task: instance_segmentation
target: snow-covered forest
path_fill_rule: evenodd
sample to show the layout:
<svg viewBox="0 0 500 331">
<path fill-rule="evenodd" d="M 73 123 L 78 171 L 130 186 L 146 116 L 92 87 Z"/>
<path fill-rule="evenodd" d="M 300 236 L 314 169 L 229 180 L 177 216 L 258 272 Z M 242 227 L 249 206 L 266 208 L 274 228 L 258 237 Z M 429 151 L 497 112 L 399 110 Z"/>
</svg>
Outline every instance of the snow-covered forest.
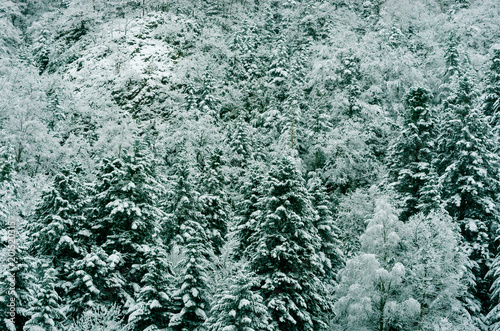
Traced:
<svg viewBox="0 0 500 331">
<path fill-rule="evenodd" d="M 91 331 L 314 331 L 318 330 L 378 331 L 415 330 L 500 331 L 500 2 L 496 0 L 0 0 L 0 330 Z"/>
</svg>

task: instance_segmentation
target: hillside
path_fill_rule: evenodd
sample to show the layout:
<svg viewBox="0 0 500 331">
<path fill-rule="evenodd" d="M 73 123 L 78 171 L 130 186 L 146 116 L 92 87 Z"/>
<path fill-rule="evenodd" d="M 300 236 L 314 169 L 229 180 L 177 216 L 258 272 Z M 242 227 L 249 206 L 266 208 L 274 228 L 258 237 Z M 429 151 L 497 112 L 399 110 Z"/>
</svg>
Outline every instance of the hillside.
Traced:
<svg viewBox="0 0 500 331">
<path fill-rule="evenodd" d="M 0 210 L 2 263 L 0 277 L 1 328 L 9 330 L 500 330 L 500 261 L 497 241 L 500 218 L 500 164 L 498 142 L 500 123 L 500 5 L 497 0 L 331 0 L 324 1 L 228 0 L 129 0 L 9 0 L 0 2 Z"/>
</svg>

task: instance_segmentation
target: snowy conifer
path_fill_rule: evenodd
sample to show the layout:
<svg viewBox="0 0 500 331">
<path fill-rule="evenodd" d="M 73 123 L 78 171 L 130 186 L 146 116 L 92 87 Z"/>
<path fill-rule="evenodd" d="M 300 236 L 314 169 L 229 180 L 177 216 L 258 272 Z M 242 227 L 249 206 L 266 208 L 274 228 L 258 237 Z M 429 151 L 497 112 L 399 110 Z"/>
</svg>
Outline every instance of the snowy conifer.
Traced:
<svg viewBox="0 0 500 331">
<path fill-rule="evenodd" d="M 487 303 L 489 285 L 487 283 L 485 277 L 492 259 L 496 252 L 496 248 L 493 244 L 493 233 L 497 226 L 499 219 L 499 213 L 497 205 L 497 193 L 500 188 L 498 168 L 499 164 L 499 157 L 494 153 L 495 147 L 492 131 L 485 117 L 480 110 L 474 108 L 474 90 L 470 79 L 465 74 L 458 77 L 452 94 L 445 103 L 445 107 L 449 112 L 437 139 L 439 156 L 436 165 L 442 187 L 442 197 L 447 211 L 460 225 L 462 235 L 472 248 L 470 258 L 478 264 L 479 268 L 474 272 L 479 286 L 476 295 L 483 304 Z"/>
<path fill-rule="evenodd" d="M 222 167 L 222 151 L 218 149 L 210 153 L 209 160 L 202 170 L 200 178 L 200 186 L 203 187 L 203 193 L 199 198 L 200 213 L 203 219 L 203 223 L 206 227 L 206 232 L 210 239 L 213 248 L 216 254 L 219 254 L 221 249 L 224 244 L 229 222 L 229 205 L 227 201 L 227 195 L 225 191 L 225 178 Z"/>
<path fill-rule="evenodd" d="M 402 195 L 403 203 L 401 214 L 401 220 L 405 221 L 412 215 L 418 212 L 423 189 L 425 185 L 429 184 L 429 177 L 433 148 L 433 125 L 428 105 L 430 98 L 430 94 L 426 89 L 417 87 L 410 90 L 406 96 L 405 101 L 406 107 L 408 112 L 405 119 L 405 127 L 401 135 L 391 148 L 390 163 L 390 176 L 394 181 L 393 186 L 396 191 Z"/>
<path fill-rule="evenodd" d="M 60 306 L 60 298 L 54 287 L 57 279 L 56 276 L 56 270 L 52 268 L 47 268 L 44 273 L 43 278 L 40 285 L 35 288 L 34 295 L 35 300 L 30 306 L 31 317 L 26 324 L 24 330 L 35 330 L 39 328 L 48 331 L 59 331 L 61 328 L 62 324 L 61 324 L 65 317 Z"/>
<path fill-rule="evenodd" d="M 296 160 L 290 157 L 280 157 L 274 161 L 269 174 L 265 180 L 263 196 L 259 200 L 257 206 L 262 218 L 256 230 L 251 239 L 251 249 L 252 255 L 249 262 L 251 271 L 255 272 L 260 282 L 260 290 L 271 316 L 271 323 L 276 330 L 298 331 L 313 330 L 319 330 L 326 326 L 326 313 L 329 309 L 329 303 L 326 297 L 325 285 L 320 280 L 324 274 L 319 253 L 321 246 L 321 240 L 314 225 L 314 218 L 315 214 L 302 176 L 296 165 Z"/>
<path fill-rule="evenodd" d="M 182 263 L 183 270 L 178 288 L 173 294 L 174 299 L 180 301 L 180 311 L 173 315 L 168 326 L 175 331 L 181 331 L 185 330 L 200 331 L 206 329 L 204 324 L 207 320 L 207 316 L 210 309 L 210 301 L 208 295 L 208 291 L 209 281 L 206 274 L 207 262 L 205 256 L 207 253 L 206 249 L 207 241 L 206 235 L 203 227 L 195 220 L 187 220 L 181 227 L 181 241 L 185 255 L 185 259 Z"/>
<path fill-rule="evenodd" d="M 331 208 L 331 204 L 322 180 L 318 174 L 313 173 L 308 183 L 308 189 L 311 195 L 312 205 L 317 214 L 314 223 L 315 226 L 321 239 L 321 247 L 319 251 L 326 276 L 334 281 L 336 272 L 344 265 L 344 259 L 342 251 L 340 249 L 341 244 L 338 236 L 340 231 L 336 225 L 333 218 Z"/>
<path fill-rule="evenodd" d="M 268 309 L 264 304 L 263 299 L 259 293 L 255 291 L 258 284 L 254 275 L 244 270 L 232 278 L 232 285 L 221 293 L 217 295 L 214 306 L 211 311 L 211 316 L 207 324 L 210 331 L 225 331 L 229 330 L 236 331 L 250 331 L 248 330 L 261 331 L 270 330 Z"/>
<path fill-rule="evenodd" d="M 497 127 L 500 122 L 500 44 L 492 46 L 492 53 L 493 51 L 490 67 L 486 77 L 486 86 L 484 90 L 483 99 L 483 104 L 482 108 L 485 115 L 490 117 L 490 123 L 493 128 Z"/>
<path fill-rule="evenodd" d="M 164 328 L 168 326 L 172 304 L 171 303 L 171 295 L 173 279 L 171 272 L 171 267 L 167 259 L 167 253 L 159 240 L 154 247 L 149 247 L 145 246 L 146 251 L 144 253 L 146 261 L 143 266 L 144 275 L 140 283 L 141 288 L 136 295 L 136 304 L 129 308 L 129 322 L 134 324 L 137 329 L 144 330 L 150 327 Z"/>
</svg>

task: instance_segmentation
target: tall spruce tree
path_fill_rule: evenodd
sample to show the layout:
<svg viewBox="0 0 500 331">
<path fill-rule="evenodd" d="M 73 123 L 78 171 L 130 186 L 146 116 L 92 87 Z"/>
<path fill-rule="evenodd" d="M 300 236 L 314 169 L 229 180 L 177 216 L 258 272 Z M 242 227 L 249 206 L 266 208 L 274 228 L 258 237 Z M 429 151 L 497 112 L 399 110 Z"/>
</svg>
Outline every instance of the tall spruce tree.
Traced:
<svg viewBox="0 0 500 331">
<path fill-rule="evenodd" d="M 434 127 L 429 109 L 430 93 L 426 89 L 419 87 L 410 89 L 405 98 L 405 103 L 407 110 L 404 125 L 405 127 L 401 135 L 391 147 L 390 164 L 390 176 L 394 182 L 393 188 L 403 196 L 403 203 L 400 219 L 405 222 L 412 215 L 416 214 L 419 210 L 422 203 L 424 186 L 429 185 L 434 138 Z"/>
<path fill-rule="evenodd" d="M 261 213 L 257 206 L 257 203 L 263 194 L 262 184 L 265 177 L 265 170 L 264 165 L 258 162 L 250 163 L 246 176 L 244 177 L 240 192 L 242 196 L 241 201 L 236 205 L 237 213 L 235 220 L 235 230 L 234 228 L 235 237 L 238 243 L 234 250 L 234 255 L 236 259 L 244 257 L 248 258 L 252 254 L 251 250 L 253 247 L 252 242 L 256 237 L 254 236 L 260 219 Z"/>
<path fill-rule="evenodd" d="M 206 330 L 204 325 L 207 320 L 210 309 L 210 301 L 208 296 L 209 290 L 209 282 L 206 271 L 207 265 L 206 255 L 208 254 L 207 247 L 208 240 L 204 230 L 198 220 L 190 219 L 183 223 L 180 230 L 181 232 L 179 240 L 183 247 L 185 258 L 181 263 L 183 270 L 181 276 L 180 282 L 177 289 L 173 294 L 174 299 L 180 302 L 180 310 L 174 314 L 170 320 L 169 327 L 175 331 L 181 331 L 188 330 L 197 331 Z"/>
<path fill-rule="evenodd" d="M 265 180 L 263 196 L 259 199 L 257 206 L 262 218 L 258 225 L 256 230 L 251 239 L 252 253 L 249 263 L 251 271 L 255 272 L 260 282 L 260 291 L 271 316 L 271 324 L 275 330 L 285 330 L 289 331 L 318 330 L 325 328 L 330 305 L 326 296 L 325 285 L 320 279 L 324 274 L 319 251 L 321 247 L 321 240 L 314 225 L 314 219 L 315 215 L 305 183 L 294 158 L 290 156 L 281 156 L 274 161 L 268 176 Z"/>
<path fill-rule="evenodd" d="M 64 166 L 55 177 L 51 187 L 43 193 L 41 199 L 36 208 L 29 230 L 32 241 L 30 247 L 31 254 L 38 259 L 50 259 L 55 272 L 52 276 L 55 281 L 54 286 L 59 296 L 63 299 L 61 303 L 70 318 L 75 316 L 75 310 L 79 310 L 78 305 L 71 304 L 73 295 L 83 295 L 83 293 L 71 293 L 73 288 L 70 276 L 73 272 L 74 263 L 81 260 L 89 251 L 92 244 L 92 238 L 90 234 L 90 229 L 83 214 L 86 202 L 86 189 L 81 180 L 82 169 L 79 165 Z"/>
<path fill-rule="evenodd" d="M 136 304 L 129 308 L 129 322 L 134 324 L 136 330 L 144 330 L 148 328 L 164 328 L 168 327 L 172 305 L 171 301 L 173 277 L 171 273 L 171 267 L 168 261 L 166 251 L 160 240 L 157 240 L 156 245 L 152 247 L 145 247 L 146 251 L 144 253 L 146 262 L 143 265 L 144 271 L 144 275 L 140 282 L 141 288 L 136 294 Z"/>
<path fill-rule="evenodd" d="M 498 227 L 499 215 L 497 204 L 497 193 L 500 187 L 498 168 L 499 164 L 499 157 L 494 153 L 495 149 L 494 136 L 485 116 L 480 110 L 474 107 L 474 89 L 470 78 L 464 73 L 457 76 L 454 82 L 452 93 L 445 103 L 446 117 L 437 139 L 438 155 L 436 166 L 442 188 L 442 197 L 447 211 L 460 225 L 461 232 L 467 242 L 471 247 L 471 253 L 470 258 L 479 265 L 474 272 L 477 282 L 477 291 L 472 291 L 482 304 L 483 313 L 488 308 L 489 285 L 486 276 L 493 256 L 498 252 L 493 241 L 495 231 Z"/>
<path fill-rule="evenodd" d="M 211 311 L 211 316 L 207 324 L 210 331 L 224 331 L 228 330 L 239 331 L 247 331 L 251 330 L 258 331 L 272 330 L 269 324 L 269 315 L 267 307 L 264 305 L 262 296 L 254 290 L 258 287 L 257 279 L 254 275 L 243 270 L 232 278 L 232 283 L 229 288 L 217 295 L 214 306 Z"/>
<path fill-rule="evenodd" d="M 158 201 L 161 194 L 162 187 L 156 179 L 151 160 L 141 142 L 137 141 L 132 152 L 124 151 L 121 158 L 103 160 L 99 169 L 95 191 L 90 203 L 89 215 L 92 235 L 96 243 L 90 255 L 85 256 L 84 260 L 95 259 L 93 275 L 81 273 L 83 282 L 93 284 L 95 293 L 100 293 L 100 300 L 104 303 L 111 303 L 124 304 L 131 301 L 146 272 L 144 265 L 147 260 L 147 253 L 155 247 L 161 231 L 161 225 L 166 215 L 158 207 Z M 79 263 L 79 267 L 85 271 L 89 264 Z M 101 284 L 108 284 L 100 288 Z"/>
<path fill-rule="evenodd" d="M 340 249 L 341 244 L 339 238 L 340 229 L 336 225 L 334 221 L 331 208 L 332 208 L 330 200 L 327 194 L 326 189 L 321 178 L 317 173 L 313 173 L 308 182 L 308 190 L 311 195 L 311 199 L 312 205 L 317 214 L 314 221 L 315 226 L 321 239 L 321 246 L 319 251 L 326 277 L 331 280 L 334 280 L 337 272 L 344 265 L 344 257 L 342 252 Z"/>
<path fill-rule="evenodd" d="M 203 223 L 206 227 L 206 230 L 216 254 L 220 254 L 223 245 L 228 231 L 229 215 L 230 211 L 225 190 L 225 178 L 222 167 L 223 163 L 222 156 L 222 152 L 219 148 L 210 153 L 209 159 L 204 166 L 200 179 L 200 185 L 203 189 L 203 193 L 199 198 L 200 212 L 203 218 Z"/>
<path fill-rule="evenodd" d="M 180 227 L 187 221 L 191 219 L 199 219 L 199 209 L 197 204 L 198 200 L 198 193 L 194 190 L 189 166 L 185 160 L 181 160 L 176 166 L 176 172 L 173 185 L 172 196 L 167 207 L 169 213 L 167 220 L 164 225 L 162 235 L 165 243 L 170 246 L 174 243 L 175 239 L 180 232 Z"/>
<path fill-rule="evenodd" d="M 483 104 L 482 109 L 486 116 L 489 116 L 491 127 L 496 128 L 500 123 L 500 44 L 492 46 L 492 55 L 491 64 L 489 70 L 486 75 L 486 84 L 483 95 Z"/>
</svg>

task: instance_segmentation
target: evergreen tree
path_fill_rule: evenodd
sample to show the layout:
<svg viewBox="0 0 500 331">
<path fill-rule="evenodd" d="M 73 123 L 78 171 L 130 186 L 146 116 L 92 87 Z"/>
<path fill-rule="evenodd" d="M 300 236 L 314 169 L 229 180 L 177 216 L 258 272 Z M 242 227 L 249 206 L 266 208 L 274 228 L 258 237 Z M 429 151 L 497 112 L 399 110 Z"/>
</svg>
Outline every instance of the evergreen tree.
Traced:
<svg viewBox="0 0 500 331">
<path fill-rule="evenodd" d="M 54 287 L 57 280 L 56 275 L 56 270 L 53 268 L 47 268 L 44 273 L 41 283 L 36 289 L 35 300 L 30 306 L 31 317 L 25 325 L 24 330 L 33 330 L 42 329 L 48 331 L 59 331 L 62 325 L 61 324 L 65 317 L 59 304 L 61 300 Z"/>
<path fill-rule="evenodd" d="M 52 187 L 43 193 L 41 200 L 36 208 L 33 221 L 30 231 L 33 238 L 31 249 L 35 257 L 48 256 L 55 261 L 56 274 L 67 274 L 68 270 L 63 270 L 69 262 L 79 257 L 86 252 L 88 243 L 85 239 L 89 239 L 79 235 L 79 231 L 85 230 L 85 219 L 81 212 L 84 206 L 86 196 L 85 187 L 81 182 L 80 175 L 82 171 L 81 167 L 77 166 L 64 166 L 59 173 L 55 176 Z"/>
<path fill-rule="evenodd" d="M 191 219 L 199 219 L 199 213 L 197 204 L 198 192 L 194 191 L 191 178 L 189 166 L 185 160 L 181 160 L 176 166 L 176 172 L 174 185 L 171 198 L 169 202 L 168 210 L 169 210 L 168 220 L 163 227 L 163 239 L 166 244 L 171 246 L 173 244 L 176 237 L 180 232 L 180 227 L 187 221 Z"/>
<path fill-rule="evenodd" d="M 239 331 L 247 331 L 251 330 L 258 331 L 271 330 L 269 323 L 269 314 L 266 306 L 264 305 L 262 296 L 254 290 L 258 285 L 254 275 L 243 270 L 232 278 L 232 285 L 217 296 L 215 300 L 215 304 L 211 311 L 211 316 L 207 323 L 209 331 L 224 331 L 228 330 Z"/>
<path fill-rule="evenodd" d="M 500 124 L 500 54 L 500 45 L 495 45 L 491 48 L 493 53 L 489 70 L 486 75 L 486 87 L 484 88 L 483 99 L 483 105 L 482 107 L 484 114 L 490 118 L 490 123 L 494 129 Z"/>
<path fill-rule="evenodd" d="M 237 123 L 236 122 L 236 127 L 230 139 L 230 145 L 233 152 L 234 153 L 231 162 L 232 165 L 240 167 L 245 167 L 249 161 L 252 153 L 250 137 L 249 136 L 249 129 L 246 124 L 242 119 L 239 119 Z"/>
<path fill-rule="evenodd" d="M 105 303 L 123 303 L 134 297 L 135 289 L 143 278 L 146 271 L 143 264 L 147 261 L 145 254 L 157 245 L 157 239 L 161 232 L 161 224 L 166 216 L 157 206 L 159 198 L 162 194 L 162 187 L 156 180 L 152 163 L 141 144 L 137 142 L 132 153 L 125 151 L 122 157 L 112 160 L 104 159 L 101 164 L 98 175 L 94 194 L 90 202 L 89 215 L 92 235 L 95 240 L 95 248 L 84 259 L 96 260 L 91 269 L 93 275 L 87 274 L 84 278 L 90 279 L 97 288 L 93 292 L 100 293 Z M 84 263 L 78 263 L 82 272 L 88 269 L 89 265 Z M 112 288 L 98 288 L 104 284 L 108 284 Z M 83 283 L 88 282 L 82 278 Z"/>
<path fill-rule="evenodd" d="M 337 272 L 344 264 L 344 259 L 342 251 L 340 249 L 341 244 L 338 236 L 340 231 L 338 227 L 336 226 L 332 215 L 331 204 L 322 180 L 318 174 L 313 173 L 308 183 L 308 190 L 311 195 L 312 206 L 317 213 L 314 223 L 315 226 L 321 239 L 321 247 L 319 251 L 327 279 L 334 280 Z"/>
<path fill-rule="evenodd" d="M 235 237 L 238 242 L 237 246 L 234 250 L 234 255 L 236 259 L 244 257 L 248 257 L 252 255 L 251 249 L 254 245 L 250 245 L 255 238 L 254 234 L 257 230 L 261 213 L 257 206 L 257 203 L 263 194 L 262 184 L 265 177 L 264 173 L 265 171 L 263 165 L 257 162 L 249 164 L 249 169 L 243 181 L 240 191 L 242 196 L 241 201 L 236 205 L 237 215 L 235 218 Z"/>
<path fill-rule="evenodd" d="M 460 62 L 460 56 L 458 48 L 459 44 L 458 38 L 452 33 L 449 37 L 446 51 L 445 52 L 445 62 L 446 70 L 444 74 L 444 81 L 450 81 L 451 77 L 460 72 L 461 71 Z"/>
<path fill-rule="evenodd" d="M 206 248 L 207 240 L 204 228 L 195 220 L 189 219 L 181 227 L 181 238 L 186 259 L 182 262 L 183 270 L 178 288 L 172 295 L 176 300 L 181 301 L 180 307 L 180 311 L 173 315 L 170 321 L 169 326 L 172 330 L 177 331 L 192 330 L 194 331 L 205 330 L 204 324 L 207 320 L 207 314 L 210 310 L 208 294 L 209 286 L 209 281 L 206 274 L 207 262 L 205 256 L 208 253 Z"/>
<path fill-rule="evenodd" d="M 478 284 L 476 296 L 481 301 L 484 310 L 488 305 L 488 292 L 489 286 L 485 278 L 491 259 L 496 253 L 492 236 L 498 225 L 497 193 L 499 189 L 499 176 L 498 172 L 499 158 L 494 152 L 495 148 L 493 133 L 485 117 L 481 111 L 473 107 L 474 90 L 469 78 L 465 75 L 460 75 L 454 85 L 455 89 L 452 94 L 445 103 L 445 108 L 448 112 L 446 120 L 437 139 L 439 156 L 436 163 L 436 168 L 438 172 L 443 189 L 442 196 L 447 211 L 460 225 L 462 235 L 471 246 L 472 250 L 470 258 L 480 266 L 474 271 Z"/>
<path fill-rule="evenodd" d="M 324 275 L 320 257 L 318 253 L 321 247 L 321 240 L 314 225 L 314 218 L 315 214 L 303 179 L 292 157 L 279 157 L 273 164 L 269 174 L 265 180 L 263 197 L 259 199 L 257 207 L 262 215 L 257 230 L 251 238 L 251 249 L 250 270 L 255 272 L 260 282 L 260 290 L 270 314 L 272 326 L 277 330 L 318 330 L 326 327 L 326 315 L 329 310 L 329 303 L 326 297 L 325 285 L 320 280 Z"/>
<path fill-rule="evenodd" d="M 430 97 L 430 93 L 425 89 L 419 87 L 410 89 L 405 98 L 405 103 L 408 110 L 405 120 L 405 127 L 401 135 L 391 148 L 390 163 L 390 177 L 394 180 L 393 188 L 403 196 L 403 207 L 401 213 L 401 220 L 405 221 L 412 215 L 418 213 L 423 188 L 429 181 L 431 163 L 433 147 L 433 125 L 428 105 Z"/>
<path fill-rule="evenodd" d="M 72 282 L 69 278 L 70 274 L 74 272 L 73 267 L 74 263 L 82 259 L 88 252 L 92 243 L 92 239 L 90 235 L 90 229 L 82 212 L 85 207 L 86 189 L 82 183 L 80 177 L 82 169 L 78 166 L 64 166 L 54 179 L 52 186 L 42 194 L 41 199 L 36 208 L 29 230 L 30 235 L 32 239 L 30 248 L 31 255 L 39 259 L 51 259 L 55 270 L 54 277 L 55 281 L 53 285 L 63 300 L 63 305 L 69 316 L 74 317 L 76 306 L 71 303 L 73 294 L 69 294 Z M 78 295 L 84 295 L 81 291 Z"/>
<path fill-rule="evenodd" d="M 219 148 L 210 153 L 209 160 L 202 170 L 199 186 L 203 187 L 203 193 L 199 198 L 200 213 L 203 217 L 203 223 L 206 227 L 207 234 L 209 237 L 213 248 L 216 254 L 220 254 L 221 249 L 224 244 L 227 233 L 229 220 L 229 205 L 227 201 L 227 195 L 225 191 L 225 178 L 222 167 L 223 163 L 222 156 L 222 152 Z"/>
<path fill-rule="evenodd" d="M 141 288 L 137 293 L 136 304 L 129 309 L 128 313 L 130 313 L 129 322 L 134 324 L 137 330 L 144 330 L 151 327 L 162 328 L 166 328 L 169 322 L 172 305 L 171 300 L 172 284 L 174 279 L 171 273 L 171 267 L 167 259 L 167 254 L 159 239 L 154 247 L 148 248 L 144 253 L 146 262 L 144 264 L 144 275 L 140 282 Z"/>
</svg>

